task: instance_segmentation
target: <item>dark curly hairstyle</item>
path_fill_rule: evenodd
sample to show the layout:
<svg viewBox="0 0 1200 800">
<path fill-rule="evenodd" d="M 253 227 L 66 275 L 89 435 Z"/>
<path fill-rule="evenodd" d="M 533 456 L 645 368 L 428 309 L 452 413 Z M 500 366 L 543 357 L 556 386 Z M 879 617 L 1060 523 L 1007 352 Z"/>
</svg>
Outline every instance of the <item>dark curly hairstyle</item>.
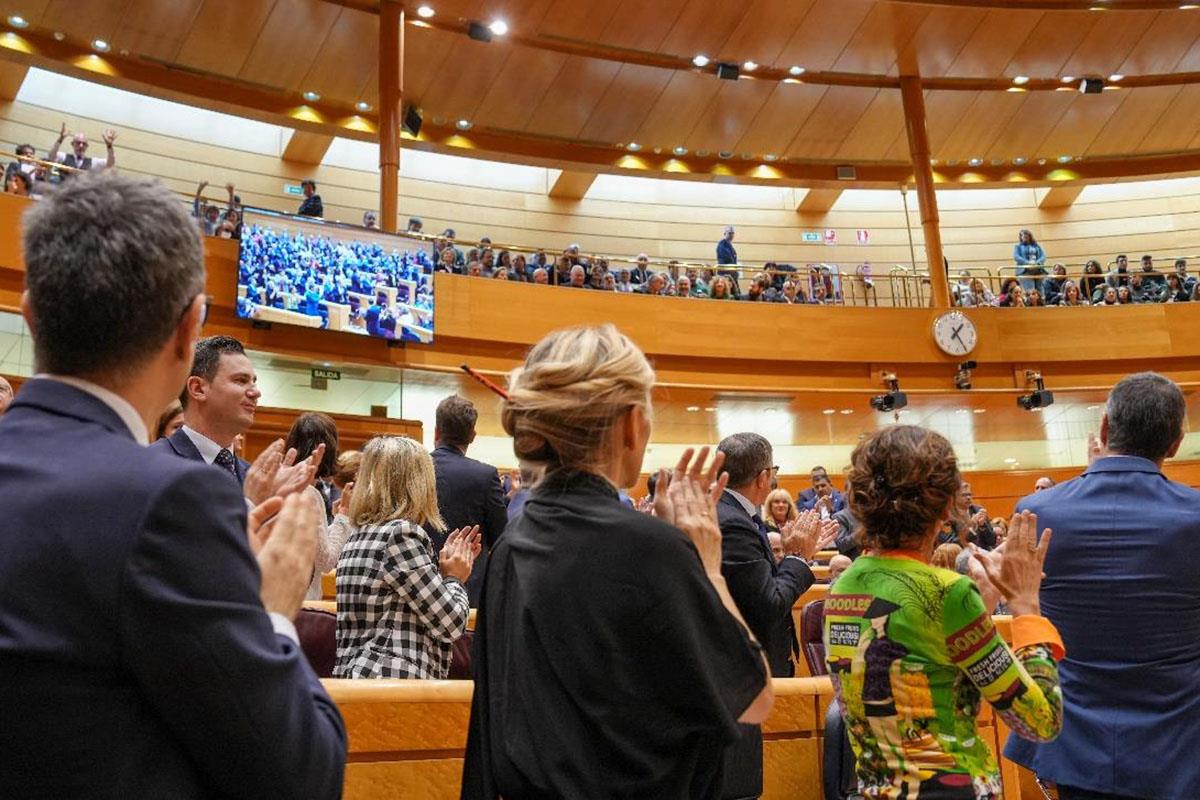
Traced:
<svg viewBox="0 0 1200 800">
<path fill-rule="evenodd" d="M 915 546 L 955 501 L 961 480 L 952 446 L 942 435 L 917 426 L 899 425 L 878 431 L 860 443 L 851 455 L 851 468 L 847 476 L 849 507 L 862 526 L 860 534 L 863 546 L 873 549 L 895 549 Z"/>
</svg>

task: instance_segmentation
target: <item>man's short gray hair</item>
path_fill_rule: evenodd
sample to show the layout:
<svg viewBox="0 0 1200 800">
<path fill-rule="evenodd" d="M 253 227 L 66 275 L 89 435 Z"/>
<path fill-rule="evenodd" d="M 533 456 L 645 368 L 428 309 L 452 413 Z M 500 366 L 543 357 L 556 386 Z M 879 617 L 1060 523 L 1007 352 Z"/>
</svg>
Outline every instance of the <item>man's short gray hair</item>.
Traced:
<svg viewBox="0 0 1200 800">
<path fill-rule="evenodd" d="M 1186 409 L 1184 394 L 1172 380 L 1154 372 L 1144 372 L 1127 376 L 1114 387 L 1107 402 L 1108 433 L 1107 449 L 1114 454 L 1137 456 L 1157 462 L 1165 458 L 1182 433 Z"/>
<path fill-rule="evenodd" d="M 763 470 L 770 470 L 773 466 L 773 453 L 772 446 L 766 438 L 756 433 L 735 433 L 722 440 L 718 446 L 718 451 L 725 454 L 723 470 L 729 474 L 728 487 L 735 488 L 750 484 Z"/>
<path fill-rule="evenodd" d="M 178 198 L 157 179 L 128 176 L 109 171 L 78 174 L 25 212 L 23 237 L 27 287 L 33 324 L 35 357 L 39 371 L 67 375 L 125 372 L 140 365 L 168 341 L 194 298 L 204 291 L 205 270 L 198 228 Z"/>
</svg>

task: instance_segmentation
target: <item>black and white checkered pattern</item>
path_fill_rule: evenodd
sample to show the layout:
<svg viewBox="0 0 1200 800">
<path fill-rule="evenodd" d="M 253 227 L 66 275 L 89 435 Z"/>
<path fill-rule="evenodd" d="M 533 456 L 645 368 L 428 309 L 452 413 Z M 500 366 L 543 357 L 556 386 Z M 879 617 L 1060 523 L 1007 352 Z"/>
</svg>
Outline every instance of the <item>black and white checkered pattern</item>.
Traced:
<svg viewBox="0 0 1200 800">
<path fill-rule="evenodd" d="M 436 563 L 432 541 L 422 527 L 400 519 L 383 524 L 363 526 L 353 533 L 342 550 L 336 569 L 337 597 L 337 657 L 333 675 L 343 678 L 408 678 L 443 679 L 449 674 L 453 642 L 465 632 L 469 611 L 467 591 L 455 578 L 442 578 Z"/>
</svg>

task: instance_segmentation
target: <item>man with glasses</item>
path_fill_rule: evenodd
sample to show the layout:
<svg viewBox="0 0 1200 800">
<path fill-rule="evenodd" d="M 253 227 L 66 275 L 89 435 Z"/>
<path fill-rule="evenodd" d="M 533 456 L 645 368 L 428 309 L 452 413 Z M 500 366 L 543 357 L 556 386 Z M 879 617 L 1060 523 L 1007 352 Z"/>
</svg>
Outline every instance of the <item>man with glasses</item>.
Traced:
<svg viewBox="0 0 1200 800">
<path fill-rule="evenodd" d="M 86 134 L 79 132 L 74 134 L 71 141 L 72 152 L 60 156 L 59 150 L 69 133 L 65 121 L 61 126 L 59 136 L 48 154 L 47 161 L 61 164 L 69 169 L 63 171 L 62 179 L 66 179 L 76 170 L 86 171 L 96 169 L 110 168 L 115 166 L 114 142 L 117 134 L 112 129 L 104 130 L 103 137 L 107 153 L 105 159 L 86 156 L 89 144 Z"/>
</svg>

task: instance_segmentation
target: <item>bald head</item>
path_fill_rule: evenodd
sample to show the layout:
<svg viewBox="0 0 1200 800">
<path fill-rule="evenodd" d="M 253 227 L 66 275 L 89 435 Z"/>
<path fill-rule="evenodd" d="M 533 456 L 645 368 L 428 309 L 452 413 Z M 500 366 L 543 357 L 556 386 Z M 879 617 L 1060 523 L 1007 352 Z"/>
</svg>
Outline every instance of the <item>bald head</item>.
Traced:
<svg viewBox="0 0 1200 800">
<path fill-rule="evenodd" d="M 844 572 L 852 565 L 853 561 L 847 555 L 839 554 L 831 558 L 829 566 L 829 575 L 831 584 Z"/>
</svg>

